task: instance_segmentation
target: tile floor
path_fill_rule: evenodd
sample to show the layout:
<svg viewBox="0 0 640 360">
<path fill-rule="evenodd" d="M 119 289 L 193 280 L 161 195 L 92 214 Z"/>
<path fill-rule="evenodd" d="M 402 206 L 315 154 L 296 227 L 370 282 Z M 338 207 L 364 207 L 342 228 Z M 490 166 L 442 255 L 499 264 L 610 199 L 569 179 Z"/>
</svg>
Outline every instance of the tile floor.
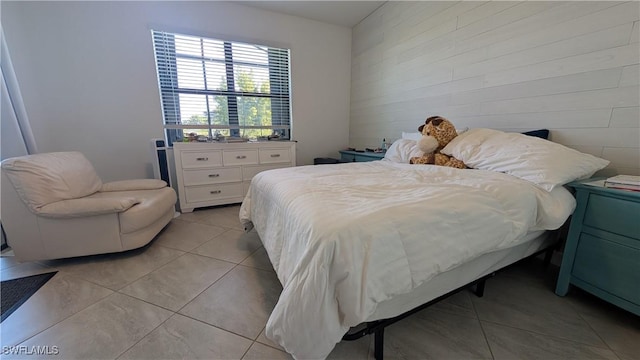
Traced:
<svg viewBox="0 0 640 360">
<path fill-rule="evenodd" d="M 0 259 L 0 276 L 3 280 L 55 270 L 60 271 L 32 297 L 0 325 L 1 346 L 23 345 L 58 346 L 59 359 L 288 359 L 288 355 L 264 336 L 264 325 L 282 289 L 256 233 L 244 234 L 238 221 L 238 205 L 198 210 L 175 219 L 149 246 L 125 253 L 43 262 L 17 263 L 8 253 Z M 640 317 L 616 308 L 577 289 L 572 289 L 568 297 L 560 298 L 552 292 L 558 268 L 544 269 L 540 260 L 532 259 L 505 270 L 488 281 L 484 298 L 478 298 L 467 291 L 463 291 L 434 306 L 389 327 L 386 332 L 385 356 L 392 359 L 640 359 Z M 357 341 L 340 343 L 330 355 L 332 359 L 372 359 L 373 349 L 372 339 L 368 337 Z"/>
</svg>

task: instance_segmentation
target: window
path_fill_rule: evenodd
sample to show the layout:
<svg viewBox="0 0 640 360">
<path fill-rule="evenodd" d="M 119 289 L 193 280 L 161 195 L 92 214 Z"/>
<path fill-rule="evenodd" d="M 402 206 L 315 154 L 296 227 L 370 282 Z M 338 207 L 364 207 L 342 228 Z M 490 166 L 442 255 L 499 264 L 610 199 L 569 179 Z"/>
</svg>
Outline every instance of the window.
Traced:
<svg viewBox="0 0 640 360">
<path fill-rule="evenodd" d="M 249 137 L 266 136 L 276 133 L 282 138 L 290 138 L 289 50 L 257 45 L 162 32 L 152 31 L 166 137 L 169 144 L 183 139 L 183 132 L 212 137 L 216 135 Z"/>
</svg>

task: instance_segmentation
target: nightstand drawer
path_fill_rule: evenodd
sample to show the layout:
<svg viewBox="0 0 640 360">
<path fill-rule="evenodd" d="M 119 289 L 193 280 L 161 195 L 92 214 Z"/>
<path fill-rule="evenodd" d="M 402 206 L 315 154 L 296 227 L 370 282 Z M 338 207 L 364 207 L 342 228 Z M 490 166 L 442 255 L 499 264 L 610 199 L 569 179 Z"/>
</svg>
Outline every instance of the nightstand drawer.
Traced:
<svg viewBox="0 0 640 360">
<path fill-rule="evenodd" d="M 379 160 L 383 159 L 385 157 L 385 153 L 366 152 L 345 150 L 340 150 L 339 152 L 341 155 L 341 160 L 344 162 L 365 162 Z"/>
<path fill-rule="evenodd" d="M 589 196 L 588 205 L 585 212 L 584 224 L 588 226 L 600 229 L 632 238 L 638 238 L 640 235 L 640 203 L 591 193 Z"/>
<path fill-rule="evenodd" d="M 202 170 L 184 170 L 183 174 L 184 178 L 184 183 L 186 186 L 197 185 L 211 184 L 229 182 L 236 182 L 242 180 L 242 171 L 240 167 L 229 167 L 227 168 L 201 169 Z"/>
<path fill-rule="evenodd" d="M 258 150 L 235 150 L 231 151 L 223 151 L 223 158 L 224 166 L 235 165 L 243 165 L 258 164 Z"/>
<path fill-rule="evenodd" d="M 187 203 L 191 203 L 214 200 L 227 198 L 242 197 L 243 195 L 243 184 L 239 182 L 237 183 L 233 183 L 199 186 L 186 187 L 185 190 Z"/>
<path fill-rule="evenodd" d="M 342 153 L 341 156 L 341 161 L 346 162 L 354 162 L 355 160 L 355 155 L 351 154 Z"/>
<path fill-rule="evenodd" d="M 640 265 L 640 250 L 636 249 L 587 234 L 581 233 L 572 270 L 572 276 L 601 289 L 633 303 L 640 304 L 640 287 L 636 285 L 640 283 L 640 274 L 637 270 Z"/>
<path fill-rule="evenodd" d="M 181 154 L 182 168 L 198 168 L 203 167 L 222 166 L 222 151 L 210 151 L 194 152 L 188 151 L 190 152 L 182 152 Z"/>
</svg>

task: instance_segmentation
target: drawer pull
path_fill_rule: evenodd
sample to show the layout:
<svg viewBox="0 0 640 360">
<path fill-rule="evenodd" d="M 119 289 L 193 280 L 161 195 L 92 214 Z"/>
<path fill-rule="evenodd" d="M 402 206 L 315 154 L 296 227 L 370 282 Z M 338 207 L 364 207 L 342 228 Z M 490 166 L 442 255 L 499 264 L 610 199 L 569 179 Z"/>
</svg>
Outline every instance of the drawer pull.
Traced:
<svg viewBox="0 0 640 360">
<path fill-rule="evenodd" d="M 221 176 L 219 175 L 221 174 L 209 174 L 208 177 L 212 178 L 217 177 Z"/>
<path fill-rule="evenodd" d="M 208 161 L 208 157 L 200 157 L 195 160 L 199 161 Z"/>
<path fill-rule="evenodd" d="M 235 157 L 238 159 L 244 159 L 247 157 L 244 155 L 239 155 Z"/>
<path fill-rule="evenodd" d="M 272 158 L 276 158 L 282 156 L 279 154 L 272 154 L 270 155 Z"/>
<path fill-rule="evenodd" d="M 210 191 L 210 194 L 220 194 L 221 192 L 221 190 L 213 190 L 215 191 Z"/>
</svg>

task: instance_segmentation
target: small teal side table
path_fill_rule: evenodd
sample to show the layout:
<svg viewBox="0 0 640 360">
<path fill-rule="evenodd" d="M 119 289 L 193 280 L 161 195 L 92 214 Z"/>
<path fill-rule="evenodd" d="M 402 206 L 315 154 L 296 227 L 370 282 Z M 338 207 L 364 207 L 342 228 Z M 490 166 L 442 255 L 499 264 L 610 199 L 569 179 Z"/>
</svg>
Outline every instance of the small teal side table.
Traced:
<svg viewBox="0 0 640 360">
<path fill-rule="evenodd" d="M 385 155 L 384 153 L 365 152 L 359 152 L 347 150 L 340 150 L 341 158 L 342 162 L 365 162 L 370 161 L 379 160 L 383 159 Z"/>
<path fill-rule="evenodd" d="M 570 283 L 635 314 L 640 316 L 640 192 L 611 189 L 603 186 L 594 186 L 585 184 L 595 181 L 593 179 L 568 184 L 576 190 L 577 206 L 572 218 L 555 293 L 560 296 L 566 296 Z"/>
</svg>

